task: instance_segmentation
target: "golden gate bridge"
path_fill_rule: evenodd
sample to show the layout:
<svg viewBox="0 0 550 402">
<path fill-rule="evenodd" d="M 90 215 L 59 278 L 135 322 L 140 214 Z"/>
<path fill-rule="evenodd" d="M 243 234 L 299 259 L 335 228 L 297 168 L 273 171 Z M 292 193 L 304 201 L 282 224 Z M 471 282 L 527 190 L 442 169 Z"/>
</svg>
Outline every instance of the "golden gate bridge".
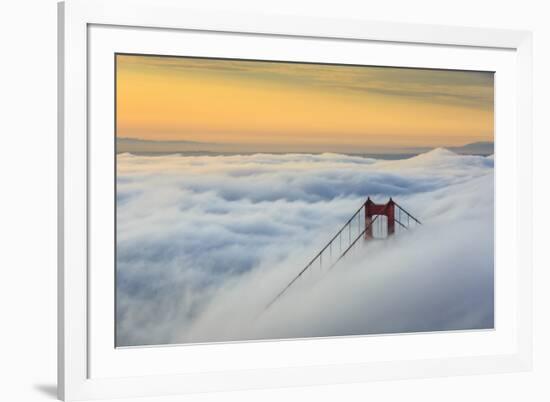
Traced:
<svg viewBox="0 0 550 402">
<path fill-rule="evenodd" d="M 369 197 L 318 253 L 298 273 L 266 306 L 265 311 L 284 295 L 300 278 L 307 271 L 318 266 L 322 269 L 324 265 L 331 269 L 348 254 L 351 249 L 358 244 L 360 239 L 369 240 L 391 236 L 401 231 L 408 230 L 416 226 L 421 225 L 420 221 L 390 198 L 386 204 L 376 204 Z"/>
</svg>

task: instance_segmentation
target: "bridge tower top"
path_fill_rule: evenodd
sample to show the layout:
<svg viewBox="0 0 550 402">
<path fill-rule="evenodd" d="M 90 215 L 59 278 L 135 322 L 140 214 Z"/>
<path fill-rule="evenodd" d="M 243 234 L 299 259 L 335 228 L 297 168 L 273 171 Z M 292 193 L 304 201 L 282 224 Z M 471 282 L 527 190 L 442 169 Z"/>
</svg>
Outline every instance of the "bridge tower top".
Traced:
<svg viewBox="0 0 550 402">
<path fill-rule="evenodd" d="M 373 238 L 373 227 L 372 223 L 375 216 L 386 216 L 387 220 L 387 235 L 389 236 L 395 234 L 395 208 L 396 204 L 391 197 L 387 203 L 383 204 L 376 204 L 368 197 L 365 203 L 365 239 L 368 240 Z"/>
</svg>

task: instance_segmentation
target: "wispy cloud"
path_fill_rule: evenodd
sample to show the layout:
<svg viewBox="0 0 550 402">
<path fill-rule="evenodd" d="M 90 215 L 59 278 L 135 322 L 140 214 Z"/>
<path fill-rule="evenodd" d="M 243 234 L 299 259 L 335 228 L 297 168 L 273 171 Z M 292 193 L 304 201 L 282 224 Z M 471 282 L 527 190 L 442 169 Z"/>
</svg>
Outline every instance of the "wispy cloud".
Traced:
<svg viewBox="0 0 550 402">
<path fill-rule="evenodd" d="M 154 74 L 167 73 L 202 76 L 221 77 L 228 79 L 268 82 L 280 85 L 300 86 L 341 92 L 378 94 L 391 97 L 404 98 L 414 101 L 444 104 L 453 104 L 471 107 L 493 108 L 493 72 L 486 72 L 426 69 L 418 69 L 372 66 L 353 66 L 322 64 L 294 63 L 285 63 L 269 61 L 213 59 L 205 58 L 143 56 L 126 56 L 120 55 L 121 59 L 128 68 Z"/>
</svg>

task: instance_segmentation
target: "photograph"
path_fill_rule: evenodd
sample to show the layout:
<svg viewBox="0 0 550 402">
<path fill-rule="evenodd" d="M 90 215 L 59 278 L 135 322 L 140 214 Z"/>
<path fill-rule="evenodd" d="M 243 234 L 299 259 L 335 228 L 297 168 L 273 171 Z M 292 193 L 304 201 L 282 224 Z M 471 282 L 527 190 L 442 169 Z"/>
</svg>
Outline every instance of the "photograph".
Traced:
<svg viewBox="0 0 550 402">
<path fill-rule="evenodd" d="M 494 103 L 494 72 L 322 63 L 306 61 L 236 59 L 119 53 L 115 56 L 115 178 L 115 347 L 263 341 L 352 336 L 376 336 L 446 331 L 494 331 L 494 320 Z"/>
</svg>

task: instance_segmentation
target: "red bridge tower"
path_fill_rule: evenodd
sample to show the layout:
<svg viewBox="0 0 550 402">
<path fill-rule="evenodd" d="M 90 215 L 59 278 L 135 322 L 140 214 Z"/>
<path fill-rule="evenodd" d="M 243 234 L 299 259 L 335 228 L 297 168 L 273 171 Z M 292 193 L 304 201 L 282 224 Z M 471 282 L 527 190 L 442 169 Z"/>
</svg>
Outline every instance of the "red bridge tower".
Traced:
<svg viewBox="0 0 550 402">
<path fill-rule="evenodd" d="M 365 225 L 366 229 L 365 234 L 365 239 L 368 240 L 373 238 L 373 230 L 372 226 L 373 217 L 377 215 L 382 215 L 387 217 L 387 235 L 389 236 L 395 233 L 395 202 L 390 198 L 387 204 L 375 204 L 369 197 L 365 203 Z"/>
</svg>

